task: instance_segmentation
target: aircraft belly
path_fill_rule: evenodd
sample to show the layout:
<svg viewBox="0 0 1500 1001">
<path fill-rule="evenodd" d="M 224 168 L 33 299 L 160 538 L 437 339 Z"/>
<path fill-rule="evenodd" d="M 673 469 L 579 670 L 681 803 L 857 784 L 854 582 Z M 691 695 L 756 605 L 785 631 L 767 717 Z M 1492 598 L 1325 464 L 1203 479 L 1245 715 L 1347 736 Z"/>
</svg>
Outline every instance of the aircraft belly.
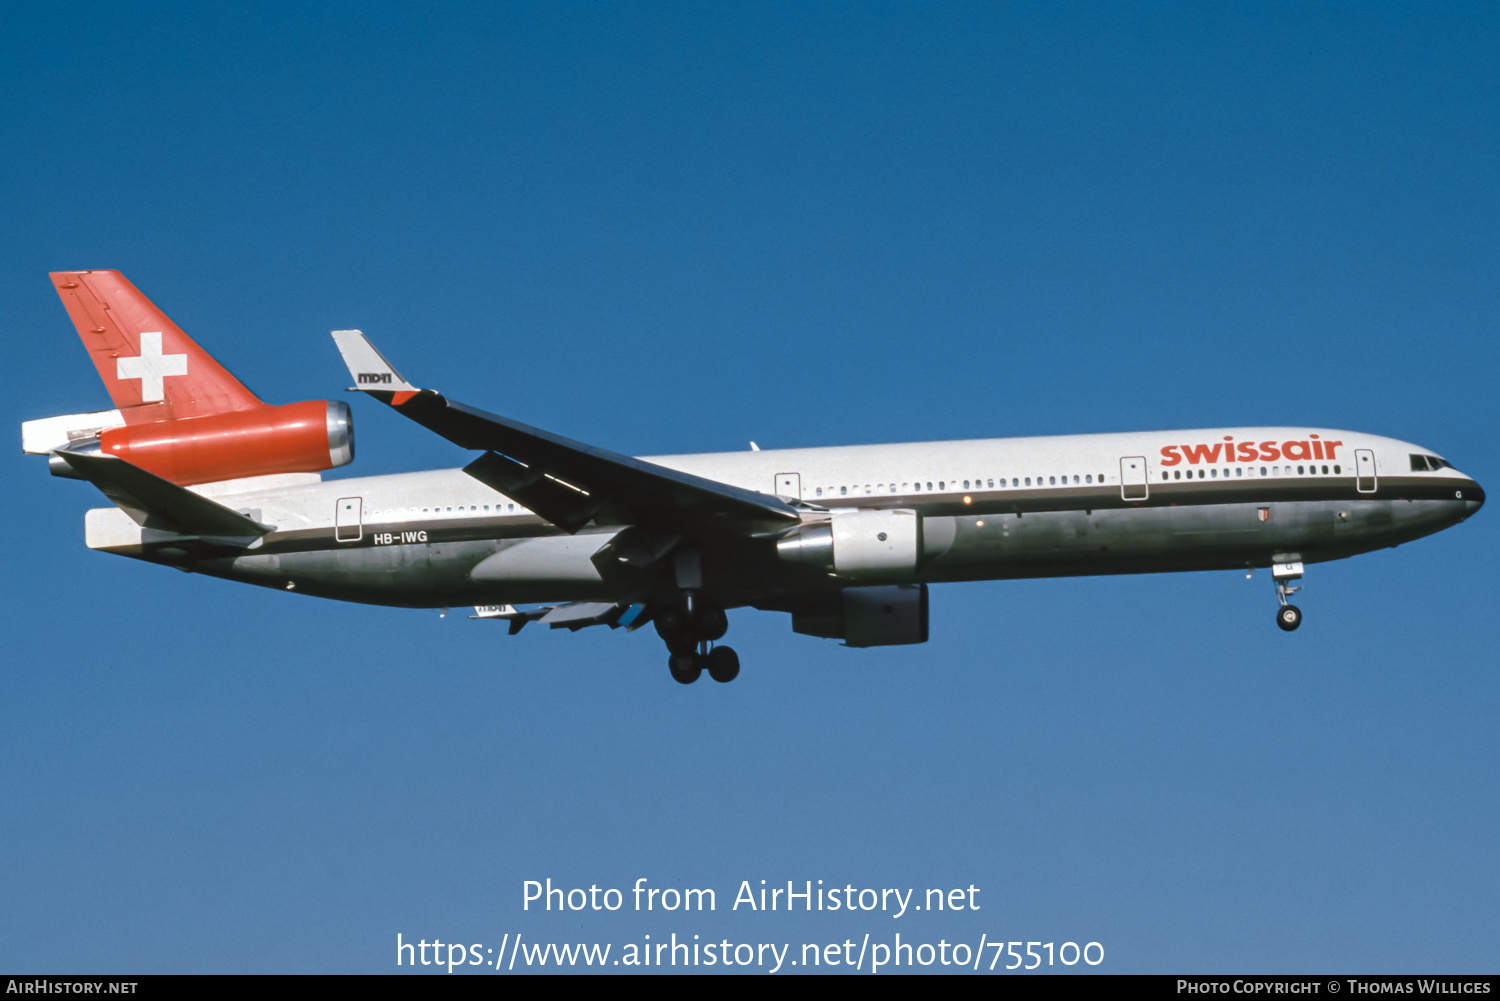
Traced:
<svg viewBox="0 0 1500 1001">
<path fill-rule="evenodd" d="M 264 554 L 247 554 L 230 560 L 206 562 L 198 569 L 210 573 L 311 595 L 365 603 L 430 608 L 467 587 L 467 570 L 494 552 L 497 543 L 491 540 L 470 541 L 389 546 L 307 550 Z"/>
<path fill-rule="evenodd" d="M 1404 542 L 1444 529 L 1463 517 L 1462 505 L 1448 501 L 1346 500 L 1293 503 L 1214 505 L 994 514 L 980 517 L 924 518 L 924 561 L 916 579 L 930 582 L 1006 578 L 1264 567 L 1289 554 L 1308 563 L 1340 558 Z"/>
<path fill-rule="evenodd" d="M 1470 513 L 1461 501 L 1368 499 L 1140 507 L 923 516 L 919 567 L 859 579 L 860 584 L 956 581 L 1264 567 L 1287 558 L 1312 564 L 1398 544 L 1447 528 Z M 365 603 L 412 607 L 598 600 L 635 600 L 649 589 L 647 577 L 609 557 L 616 529 L 568 535 L 440 540 L 404 545 L 343 545 L 205 559 L 191 566 L 200 572 L 313 595 Z M 785 564 L 759 547 L 743 543 L 705 555 L 705 590 L 730 607 L 781 594 L 848 586 L 849 581 Z"/>
</svg>

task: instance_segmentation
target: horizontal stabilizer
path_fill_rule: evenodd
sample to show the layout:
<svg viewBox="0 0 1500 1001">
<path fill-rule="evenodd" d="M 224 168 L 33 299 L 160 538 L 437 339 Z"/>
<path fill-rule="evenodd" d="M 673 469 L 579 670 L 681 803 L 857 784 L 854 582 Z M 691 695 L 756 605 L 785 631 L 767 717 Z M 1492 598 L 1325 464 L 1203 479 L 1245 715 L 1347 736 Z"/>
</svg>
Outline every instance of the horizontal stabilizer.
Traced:
<svg viewBox="0 0 1500 1001">
<path fill-rule="evenodd" d="M 22 422 L 23 451 L 28 454 L 46 455 L 55 450 L 76 447 L 78 442 L 98 438 L 102 431 L 126 425 L 120 410 L 111 410 L 93 413 L 68 415 Z"/>
<path fill-rule="evenodd" d="M 73 453 L 63 450 L 54 453 L 81 477 L 91 482 L 142 527 L 213 539 L 243 541 L 258 538 L 274 529 L 192 491 L 172 483 L 125 460 L 109 455 Z"/>
</svg>

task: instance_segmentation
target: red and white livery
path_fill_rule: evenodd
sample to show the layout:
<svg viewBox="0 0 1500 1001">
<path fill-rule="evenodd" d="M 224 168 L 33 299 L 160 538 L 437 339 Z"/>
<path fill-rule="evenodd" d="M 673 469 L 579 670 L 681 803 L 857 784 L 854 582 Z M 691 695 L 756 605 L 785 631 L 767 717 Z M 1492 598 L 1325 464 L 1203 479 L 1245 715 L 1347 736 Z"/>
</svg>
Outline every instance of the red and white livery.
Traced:
<svg viewBox="0 0 1500 1001">
<path fill-rule="evenodd" d="M 789 613 L 794 631 L 866 646 L 925 642 L 930 582 L 1270 567 L 1278 595 L 1277 624 L 1291 632 L 1303 616 L 1288 600 L 1309 564 L 1401 544 L 1462 522 L 1484 505 L 1484 490 L 1432 449 L 1399 440 L 1324 427 L 1256 427 L 629 457 L 472 408 L 407 382 L 358 330 L 333 332 L 357 389 L 477 455 L 462 469 L 332 480 L 320 474 L 354 459 L 352 416 L 347 404 L 322 400 L 273 406 L 258 399 L 116 271 L 53 273 L 53 282 L 114 403 L 114 409 L 26 422 L 24 450 L 47 456 L 53 474 L 90 481 L 114 503 L 86 515 L 89 547 L 177 568 L 320 597 L 405 607 L 475 606 L 476 618 L 507 621 L 513 633 L 534 620 L 559 628 L 656 626 L 676 681 L 735 678 L 739 656 L 721 642 L 731 608 L 751 607 Z"/>
</svg>

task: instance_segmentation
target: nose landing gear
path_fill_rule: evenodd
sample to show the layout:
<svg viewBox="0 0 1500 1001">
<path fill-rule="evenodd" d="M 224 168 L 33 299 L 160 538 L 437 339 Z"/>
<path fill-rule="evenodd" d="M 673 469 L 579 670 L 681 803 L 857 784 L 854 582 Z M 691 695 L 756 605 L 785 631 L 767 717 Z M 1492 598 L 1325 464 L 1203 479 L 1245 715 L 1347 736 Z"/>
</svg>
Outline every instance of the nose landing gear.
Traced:
<svg viewBox="0 0 1500 1001">
<path fill-rule="evenodd" d="M 1277 595 L 1280 607 L 1277 612 L 1277 625 L 1284 631 L 1290 632 L 1296 630 L 1302 622 L 1302 612 L 1297 606 L 1290 604 L 1288 600 L 1291 595 L 1302 589 L 1300 585 L 1293 585 L 1291 581 L 1301 579 L 1303 572 L 1303 564 L 1299 561 L 1273 564 L 1272 574 L 1277 588 Z"/>
</svg>

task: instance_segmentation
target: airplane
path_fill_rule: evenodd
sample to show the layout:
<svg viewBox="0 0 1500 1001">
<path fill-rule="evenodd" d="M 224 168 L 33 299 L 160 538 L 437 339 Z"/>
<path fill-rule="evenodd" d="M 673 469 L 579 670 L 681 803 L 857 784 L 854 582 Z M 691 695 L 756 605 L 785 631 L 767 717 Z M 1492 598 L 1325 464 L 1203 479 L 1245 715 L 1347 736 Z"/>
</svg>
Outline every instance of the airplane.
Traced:
<svg viewBox="0 0 1500 1001">
<path fill-rule="evenodd" d="M 47 457 L 51 474 L 92 482 L 115 505 L 87 511 L 84 537 L 89 548 L 184 570 L 324 598 L 420 609 L 474 605 L 474 618 L 507 622 L 512 635 L 534 620 L 556 629 L 656 627 L 675 681 L 734 680 L 740 668 L 737 652 L 722 643 L 730 610 L 745 607 L 789 613 L 793 631 L 861 647 L 923 643 L 928 639 L 929 584 L 979 580 L 1270 568 L 1281 630 L 1297 630 L 1303 614 L 1290 600 L 1307 565 L 1395 546 L 1463 522 L 1485 503 L 1483 488 L 1431 449 L 1391 438 L 1326 428 L 1248 427 L 851 446 L 629 457 L 478 410 L 407 382 L 359 330 L 331 332 L 357 390 L 478 456 L 463 468 L 323 481 L 321 473 L 354 460 L 353 412 L 345 402 L 309 401 L 274 406 L 259 400 L 117 271 L 67 271 L 50 277 L 109 393 L 115 409 L 23 423 L 23 449 Z"/>
</svg>

